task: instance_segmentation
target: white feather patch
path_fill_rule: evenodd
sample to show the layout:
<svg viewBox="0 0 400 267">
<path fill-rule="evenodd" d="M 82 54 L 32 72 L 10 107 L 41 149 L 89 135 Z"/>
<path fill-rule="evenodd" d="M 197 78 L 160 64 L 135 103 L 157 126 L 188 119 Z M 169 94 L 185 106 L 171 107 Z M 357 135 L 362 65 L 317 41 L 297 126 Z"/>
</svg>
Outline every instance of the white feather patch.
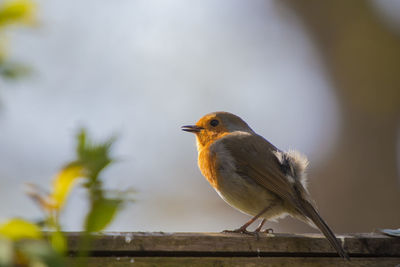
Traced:
<svg viewBox="0 0 400 267">
<path fill-rule="evenodd" d="M 295 150 L 290 150 L 286 152 L 285 152 L 293 161 L 293 162 L 295 165 L 295 167 L 299 173 L 304 173 L 306 169 L 309 164 L 309 162 L 306 156 L 300 153 L 299 151 Z"/>
<path fill-rule="evenodd" d="M 298 179 L 304 187 L 305 188 L 307 188 L 307 182 L 306 169 L 309 163 L 309 162 L 306 156 L 295 150 L 290 150 L 286 152 L 280 151 L 273 151 L 273 152 L 277 158 L 280 163 L 283 164 L 285 158 L 288 159 L 289 167 L 291 168 L 292 172 L 297 174 L 297 176 L 293 177 L 290 175 L 287 176 L 289 182 L 293 183 Z"/>
</svg>

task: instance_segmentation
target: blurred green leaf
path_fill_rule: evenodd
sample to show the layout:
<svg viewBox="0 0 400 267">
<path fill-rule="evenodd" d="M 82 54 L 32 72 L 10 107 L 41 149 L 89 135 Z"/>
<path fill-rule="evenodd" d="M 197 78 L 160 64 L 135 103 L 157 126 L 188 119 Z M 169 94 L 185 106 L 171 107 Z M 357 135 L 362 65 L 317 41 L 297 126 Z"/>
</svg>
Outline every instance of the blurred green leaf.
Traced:
<svg viewBox="0 0 400 267">
<path fill-rule="evenodd" d="M 12 80 L 16 79 L 29 75 L 32 71 L 30 68 L 23 64 L 14 62 L 3 61 L 1 62 L 0 63 L 0 75 L 6 79 Z"/>
<path fill-rule="evenodd" d="M 1 2 L 0 9 L 0 27 L 8 24 L 17 23 L 21 23 L 29 25 L 33 24 L 35 21 L 35 11 L 36 7 L 33 1 L 29 0 L 6 0 Z"/>
<path fill-rule="evenodd" d="M 4 239 L 0 239 L 0 266 L 11 266 L 13 261 L 13 244 L 11 240 Z"/>
<path fill-rule="evenodd" d="M 22 254 L 25 257 L 29 260 L 29 266 L 42 266 L 55 267 L 61 267 L 66 266 L 65 262 L 65 258 L 63 257 L 48 245 L 48 243 L 44 241 L 38 241 L 32 242 L 22 242 L 17 244 L 17 248 Z"/>
<path fill-rule="evenodd" d="M 67 198 L 69 195 L 78 178 L 80 178 L 84 175 L 83 170 L 84 168 L 80 165 L 72 164 L 63 168 L 57 175 L 53 182 L 53 188 L 51 193 L 48 198 L 47 204 L 47 208 L 51 210 L 52 209 L 57 210 L 57 211 L 61 210 L 65 203 Z"/>
<path fill-rule="evenodd" d="M 95 201 L 92 208 L 87 216 L 85 224 L 85 231 L 90 232 L 98 232 L 104 230 L 114 218 L 118 209 L 119 209 L 123 201 L 119 199 L 104 199 L 106 198 Z"/>
<path fill-rule="evenodd" d="M 76 164 L 71 164 L 61 169 L 54 179 L 52 188 L 51 193 L 45 193 L 37 186 L 33 184 L 27 183 L 26 184 L 29 190 L 25 192 L 37 203 L 42 210 L 52 213 L 52 212 L 59 213 L 64 206 L 68 197 L 76 183 L 79 178 L 83 178 L 84 174 L 84 167 Z"/>
<path fill-rule="evenodd" d="M 0 76 L 5 79 L 14 80 L 26 76 L 31 73 L 31 69 L 25 65 L 15 62 L 11 62 L 7 60 L 8 48 L 8 40 L 5 34 L 5 28 L 13 24 L 19 24 L 32 25 L 36 23 L 36 3 L 32 0 L 4 0 L 0 2 L 0 72 Z"/>
<path fill-rule="evenodd" d="M 51 233 L 50 239 L 52 247 L 58 252 L 58 253 L 63 254 L 67 251 L 67 242 L 64 234 L 58 228 L 58 230 Z"/>
<path fill-rule="evenodd" d="M 77 163 L 85 167 L 87 172 L 86 176 L 92 180 L 88 183 L 95 183 L 97 179 L 100 172 L 113 161 L 109 154 L 111 147 L 115 140 L 115 138 L 111 138 L 103 143 L 96 144 L 87 138 L 86 129 L 81 129 L 77 137 L 78 142 L 77 149 L 77 156 L 78 158 Z"/>
<path fill-rule="evenodd" d="M 24 239 L 40 239 L 42 236 L 40 229 L 37 225 L 25 220 L 18 218 L 13 218 L 4 223 L 0 226 L 0 236 L 7 238 L 14 241 Z"/>
</svg>

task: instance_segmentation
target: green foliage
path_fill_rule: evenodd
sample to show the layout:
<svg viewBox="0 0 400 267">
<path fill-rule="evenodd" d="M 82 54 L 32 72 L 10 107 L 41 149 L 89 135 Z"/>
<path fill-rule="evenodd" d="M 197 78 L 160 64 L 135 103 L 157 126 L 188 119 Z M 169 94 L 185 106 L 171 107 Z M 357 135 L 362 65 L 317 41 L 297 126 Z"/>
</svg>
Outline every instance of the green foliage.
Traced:
<svg viewBox="0 0 400 267">
<path fill-rule="evenodd" d="M 43 265 L 50 267 L 61 267 L 66 266 L 65 259 L 62 254 L 58 253 L 50 246 L 49 246 L 47 242 L 43 240 L 37 241 L 28 241 L 17 243 L 18 250 L 24 255 L 25 259 L 21 259 L 29 263 L 29 266 L 44 266 Z"/>
<path fill-rule="evenodd" d="M 116 138 L 112 138 L 102 143 L 94 143 L 87 135 L 86 131 L 82 128 L 77 136 L 76 158 L 65 165 L 59 172 L 55 178 L 52 191 L 46 195 L 41 195 L 36 186 L 31 186 L 33 192 L 28 193 L 44 212 L 45 217 L 37 224 L 21 219 L 12 219 L 0 226 L 0 266 L 12 266 L 16 264 L 33 266 L 37 264 L 41 266 L 66 266 L 64 255 L 67 251 L 67 242 L 59 220 L 62 209 L 78 178 L 85 182 L 80 184 L 87 190 L 89 205 L 89 210 L 83 225 L 84 231 L 81 238 L 80 251 L 83 260 L 80 265 L 83 266 L 87 264 L 83 258 L 87 253 L 94 237 L 92 233 L 103 231 L 113 220 L 125 202 L 129 200 L 127 196 L 131 194 L 133 190 L 119 191 L 110 191 L 103 188 L 101 177 L 101 172 L 114 161 L 110 155 L 110 150 Z M 46 235 L 42 235 L 41 229 L 48 231 Z M 47 235 L 48 241 L 43 237 Z"/>
<path fill-rule="evenodd" d="M 37 225 L 28 221 L 18 218 L 13 218 L 4 223 L 0 226 L 0 237 L 5 238 L 10 240 L 33 239 L 40 239 L 42 236 L 40 229 Z"/>
<path fill-rule="evenodd" d="M 27 0 L 6 0 L 1 2 L 0 9 L 0 28 L 12 24 L 31 24 L 34 20 L 35 9 L 35 5 L 33 1 Z"/>
<path fill-rule="evenodd" d="M 71 163 L 83 166 L 85 171 L 85 175 L 87 179 L 84 185 L 88 190 L 90 203 L 90 210 L 85 221 L 85 231 L 89 233 L 101 231 L 107 227 L 114 217 L 124 201 L 122 195 L 111 198 L 105 196 L 106 191 L 102 188 L 102 183 L 99 176 L 102 170 L 114 161 L 109 154 L 111 148 L 116 138 L 111 138 L 105 142 L 96 144 L 87 137 L 86 131 L 82 129 L 77 136 L 78 143 L 76 152 L 77 154 L 77 160 Z"/>
<path fill-rule="evenodd" d="M 62 254 L 56 252 L 44 239 L 39 227 L 35 224 L 19 218 L 15 218 L 8 221 L 0 226 L 0 266 L 4 266 L 25 265 L 30 264 L 30 267 L 40 263 L 47 264 L 44 266 L 64 266 L 64 259 L 62 258 Z"/>
<path fill-rule="evenodd" d="M 99 173 L 113 161 L 109 154 L 110 149 L 116 138 L 111 138 L 103 143 L 97 144 L 88 139 L 85 129 L 81 129 L 77 137 L 78 142 L 76 151 L 77 155 L 77 160 L 72 164 L 77 164 L 81 165 L 85 167 L 86 175 L 88 179 L 87 186 L 97 183 L 98 179 Z"/>
<path fill-rule="evenodd" d="M 30 68 L 20 63 L 5 61 L 0 61 L 0 77 L 1 75 L 4 79 L 13 80 L 14 80 L 21 77 L 29 75 L 32 72 Z"/>
<path fill-rule="evenodd" d="M 0 266 L 11 266 L 13 262 L 14 246 L 12 241 L 10 240 L 4 239 L 0 239 Z"/>
<path fill-rule="evenodd" d="M 108 226 L 115 216 L 118 210 L 123 202 L 119 199 L 110 199 L 102 198 L 94 202 L 92 207 L 89 213 L 86 218 L 85 225 L 85 230 L 88 232 L 98 232 L 104 230 Z"/>
<path fill-rule="evenodd" d="M 67 250 L 67 241 L 65 236 L 61 230 L 62 229 L 58 229 L 50 233 L 50 239 L 51 247 L 53 247 L 55 251 L 56 251 L 60 254 L 64 254 Z"/>
<path fill-rule="evenodd" d="M 35 24 L 35 20 L 36 8 L 35 3 L 31 0 L 3 0 L 0 4 L 0 76 L 8 80 L 16 79 L 26 75 L 31 72 L 30 68 L 20 63 L 15 62 L 8 60 L 7 55 L 7 44 L 6 31 L 14 25 L 19 25 L 30 26 Z"/>
<path fill-rule="evenodd" d="M 13 266 L 40 266 L 57 267 L 61 267 L 66 266 L 65 261 L 62 255 L 53 250 L 53 248 L 44 240 L 20 240 L 12 242 L 12 241 L 5 239 L 0 239 L 0 266 L 4 267 Z"/>
</svg>

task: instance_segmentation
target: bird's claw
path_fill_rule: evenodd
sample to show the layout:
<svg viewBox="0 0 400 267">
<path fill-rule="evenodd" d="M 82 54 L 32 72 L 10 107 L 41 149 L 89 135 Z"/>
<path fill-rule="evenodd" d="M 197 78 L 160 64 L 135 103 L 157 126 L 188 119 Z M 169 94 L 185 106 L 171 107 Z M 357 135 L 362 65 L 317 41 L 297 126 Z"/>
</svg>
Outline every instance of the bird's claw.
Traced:
<svg viewBox="0 0 400 267">
<path fill-rule="evenodd" d="M 255 231 L 249 231 L 245 228 L 242 227 L 234 230 L 225 230 L 221 232 L 226 233 L 237 233 L 249 235 L 256 236 L 258 240 L 259 234 L 259 232 Z"/>
<path fill-rule="evenodd" d="M 241 227 L 239 228 L 238 228 L 234 230 L 225 230 L 222 232 L 227 233 L 238 233 L 249 234 L 250 232 L 246 230 L 248 229 Z"/>
</svg>

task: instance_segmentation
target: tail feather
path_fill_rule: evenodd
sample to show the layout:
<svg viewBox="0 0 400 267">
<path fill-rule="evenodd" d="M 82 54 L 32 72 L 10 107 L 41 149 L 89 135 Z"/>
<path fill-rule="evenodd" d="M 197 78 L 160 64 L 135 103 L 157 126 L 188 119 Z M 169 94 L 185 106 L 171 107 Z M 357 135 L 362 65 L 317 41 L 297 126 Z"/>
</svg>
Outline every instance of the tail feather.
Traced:
<svg viewBox="0 0 400 267">
<path fill-rule="evenodd" d="M 328 240 L 332 246 L 338 253 L 341 257 L 350 260 L 350 259 L 347 253 L 343 248 L 341 244 L 332 231 L 326 223 L 319 214 L 312 204 L 306 200 L 302 200 L 301 206 L 305 215 L 316 225 L 325 236 Z"/>
</svg>

